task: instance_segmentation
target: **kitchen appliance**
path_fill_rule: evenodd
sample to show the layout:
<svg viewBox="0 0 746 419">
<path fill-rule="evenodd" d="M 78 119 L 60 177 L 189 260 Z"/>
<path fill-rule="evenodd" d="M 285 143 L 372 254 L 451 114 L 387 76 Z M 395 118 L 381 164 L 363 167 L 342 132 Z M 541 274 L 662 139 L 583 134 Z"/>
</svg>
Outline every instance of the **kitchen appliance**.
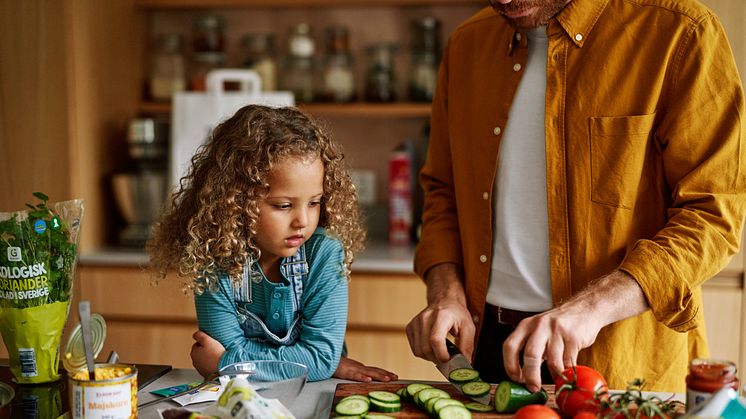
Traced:
<svg viewBox="0 0 746 419">
<path fill-rule="evenodd" d="M 112 174 L 111 181 L 114 199 L 126 224 L 119 232 L 118 241 L 120 245 L 131 247 L 143 247 L 149 237 L 151 225 L 157 220 L 169 190 L 167 172 L 168 150 L 168 121 L 149 118 L 137 118 L 130 122 L 128 132 L 128 153 L 132 163 L 130 169 Z"/>
</svg>

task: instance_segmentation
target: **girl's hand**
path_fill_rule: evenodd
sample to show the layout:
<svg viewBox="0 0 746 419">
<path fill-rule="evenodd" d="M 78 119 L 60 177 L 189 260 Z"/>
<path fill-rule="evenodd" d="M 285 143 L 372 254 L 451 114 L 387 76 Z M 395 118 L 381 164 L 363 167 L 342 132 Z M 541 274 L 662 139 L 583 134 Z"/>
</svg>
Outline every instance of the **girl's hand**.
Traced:
<svg viewBox="0 0 746 419">
<path fill-rule="evenodd" d="M 345 357 L 341 357 L 338 367 L 332 377 L 343 379 L 365 382 L 370 382 L 374 380 L 383 382 L 394 381 L 398 380 L 398 376 L 395 374 L 377 367 L 370 367 L 352 359 Z"/>
<path fill-rule="evenodd" d="M 225 352 L 225 349 L 222 344 L 205 333 L 201 331 L 197 331 L 193 335 L 195 342 L 192 347 L 190 355 L 192 360 L 193 365 L 198 372 L 204 377 L 206 377 L 213 373 L 217 372 L 220 359 Z"/>
</svg>

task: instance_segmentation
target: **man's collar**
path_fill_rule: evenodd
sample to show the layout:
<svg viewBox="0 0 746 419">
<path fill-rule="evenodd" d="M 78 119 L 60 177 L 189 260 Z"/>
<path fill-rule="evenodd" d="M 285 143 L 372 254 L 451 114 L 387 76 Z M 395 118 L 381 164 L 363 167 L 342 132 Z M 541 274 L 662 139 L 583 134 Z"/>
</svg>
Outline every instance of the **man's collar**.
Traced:
<svg viewBox="0 0 746 419">
<path fill-rule="evenodd" d="M 566 33 L 578 47 L 582 47 L 585 42 L 591 34 L 593 28 L 599 17 L 608 5 L 609 0 L 572 0 L 556 17 L 557 21 Z"/>
</svg>

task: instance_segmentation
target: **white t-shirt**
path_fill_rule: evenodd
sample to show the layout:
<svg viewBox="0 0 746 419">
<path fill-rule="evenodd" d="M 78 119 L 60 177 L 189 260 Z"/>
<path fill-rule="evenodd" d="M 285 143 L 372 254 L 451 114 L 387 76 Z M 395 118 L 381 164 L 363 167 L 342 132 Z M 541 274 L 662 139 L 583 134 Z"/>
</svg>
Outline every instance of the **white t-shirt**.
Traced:
<svg viewBox="0 0 746 419">
<path fill-rule="evenodd" d="M 545 129 L 544 125 L 548 44 L 546 28 L 542 26 L 528 31 L 528 59 L 511 108 L 500 146 L 498 166 L 494 187 L 494 243 L 490 282 L 486 299 L 489 304 L 524 311 L 543 311 L 552 308 L 552 292 L 549 263 L 548 214 L 547 206 Z"/>
</svg>

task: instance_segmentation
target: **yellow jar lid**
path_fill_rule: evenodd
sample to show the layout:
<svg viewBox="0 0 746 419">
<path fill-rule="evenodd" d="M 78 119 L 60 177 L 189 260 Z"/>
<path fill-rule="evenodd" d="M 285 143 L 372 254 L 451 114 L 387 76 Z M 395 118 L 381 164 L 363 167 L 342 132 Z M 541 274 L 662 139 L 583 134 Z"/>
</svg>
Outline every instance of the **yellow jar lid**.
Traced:
<svg viewBox="0 0 746 419">
<path fill-rule="evenodd" d="M 86 359 L 82 335 L 82 329 L 80 324 L 78 323 L 69 336 L 62 359 L 64 367 L 67 371 L 72 372 L 82 369 L 86 369 Z M 101 315 L 93 313 L 91 316 L 91 330 L 92 340 L 91 345 L 94 355 L 94 359 L 99 355 L 103 347 L 106 336 L 106 323 Z"/>
</svg>

